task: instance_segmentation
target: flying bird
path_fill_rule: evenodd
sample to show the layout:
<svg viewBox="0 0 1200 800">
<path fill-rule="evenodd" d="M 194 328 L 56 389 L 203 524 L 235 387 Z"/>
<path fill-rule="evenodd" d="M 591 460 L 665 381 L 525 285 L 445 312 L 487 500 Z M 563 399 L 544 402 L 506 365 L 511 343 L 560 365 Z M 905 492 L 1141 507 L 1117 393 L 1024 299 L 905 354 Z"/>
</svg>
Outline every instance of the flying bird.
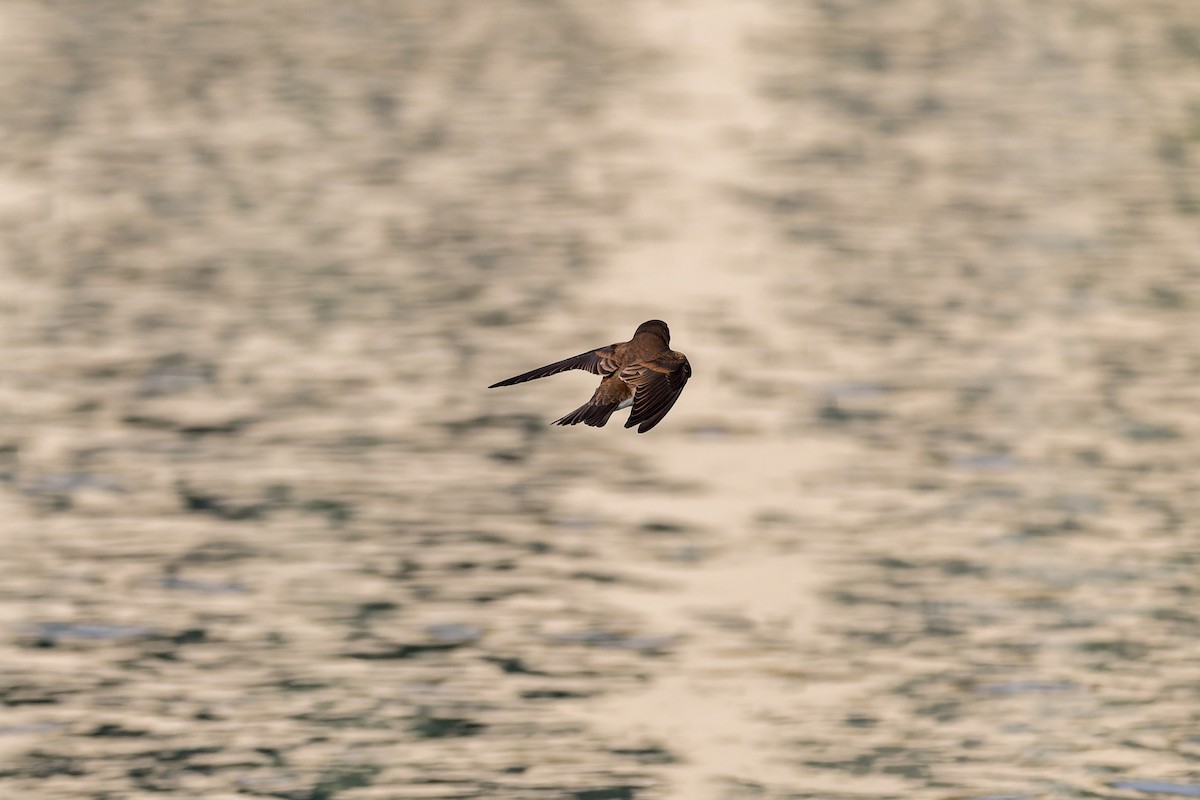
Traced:
<svg viewBox="0 0 1200 800">
<path fill-rule="evenodd" d="M 559 425 L 575 425 L 580 423 L 602 428 L 616 410 L 633 406 L 625 427 L 638 426 L 638 433 L 644 433 L 655 427 L 674 405 L 692 373 L 689 361 L 684 354 L 670 349 L 670 330 L 662 320 L 650 320 L 639 325 L 631 340 L 606 346 L 541 367 L 494 384 L 487 388 L 507 386 L 553 375 L 573 369 L 585 370 L 603 377 L 590 401 L 554 422 Z"/>
</svg>

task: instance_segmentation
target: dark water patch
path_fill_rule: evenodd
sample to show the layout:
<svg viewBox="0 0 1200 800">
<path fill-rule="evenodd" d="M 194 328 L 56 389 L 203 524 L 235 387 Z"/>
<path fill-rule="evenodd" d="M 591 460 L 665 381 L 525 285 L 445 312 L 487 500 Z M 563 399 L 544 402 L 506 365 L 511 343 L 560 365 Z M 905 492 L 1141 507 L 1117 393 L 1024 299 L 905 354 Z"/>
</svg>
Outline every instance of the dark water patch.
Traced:
<svg viewBox="0 0 1200 800">
<path fill-rule="evenodd" d="M 963 636 L 966 632 L 965 628 L 948 617 L 937 614 L 927 614 L 922 618 L 921 633 L 927 637 L 936 637 L 951 638 Z"/>
<path fill-rule="evenodd" d="M 137 394 L 142 397 L 149 397 L 178 394 L 202 386 L 210 385 L 216 382 L 217 370 L 215 363 L 195 358 L 185 353 L 175 353 L 158 358 L 142 375 L 138 384 Z"/>
<path fill-rule="evenodd" d="M 306 800 L 311 796 L 312 786 L 298 774 L 284 771 L 260 771 L 241 775 L 235 781 L 235 786 L 239 794 L 261 797 L 281 798 L 285 800 Z"/>
<path fill-rule="evenodd" d="M 175 561 L 180 564 L 203 564 L 226 563 L 244 560 L 261 555 L 260 551 L 255 548 L 240 541 L 221 539 L 216 539 L 204 543 L 186 552 Z"/>
<path fill-rule="evenodd" d="M 344 654 L 344 656 L 364 660 L 378 660 L 409 659 L 428 653 L 445 652 L 478 642 L 483 637 L 484 631 L 482 627 L 476 625 L 463 623 L 441 623 L 427 626 L 423 631 L 426 637 L 423 641 L 407 642 L 394 642 L 375 640 L 369 642 L 369 646 Z"/>
<path fill-rule="evenodd" d="M 1134 422 L 1128 424 L 1123 428 L 1122 433 L 1127 439 L 1137 442 L 1152 442 L 1173 441 L 1182 437 L 1181 431 L 1175 426 L 1164 424 L 1157 424 L 1145 422 Z"/>
<path fill-rule="evenodd" d="M 1178 289 L 1164 285 L 1157 284 L 1147 288 L 1147 300 L 1154 306 L 1175 311 L 1188 306 L 1188 296 Z"/>
<path fill-rule="evenodd" d="M 422 714 L 414 718 L 408 726 L 410 731 L 423 738 L 435 739 L 440 738 L 477 736 L 487 729 L 487 725 L 465 717 L 445 716 Z"/>
<path fill-rule="evenodd" d="M 196 644 L 206 642 L 210 640 L 207 629 L 198 627 L 192 627 L 164 637 L 173 644 L 181 645 Z"/>
<path fill-rule="evenodd" d="M 584 570 L 571 573 L 568 577 L 573 580 L 585 581 L 594 583 L 605 584 L 615 584 L 621 582 L 622 578 L 614 574 L 595 571 Z"/>
<path fill-rule="evenodd" d="M 481 660 L 496 665 L 505 674 L 514 674 L 540 676 L 546 676 L 550 673 L 532 668 L 525 663 L 525 661 L 518 657 L 490 656 L 486 656 Z"/>
<path fill-rule="evenodd" d="M 83 472 L 70 472 L 72 473 L 51 474 L 40 477 L 21 487 L 23 492 L 34 495 L 68 495 L 83 491 L 90 490 L 114 493 L 126 493 L 127 489 L 115 478 L 107 476 Z"/>
<path fill-rule="evenodd" d="M 1017 537 L 1025 539 L 1044 539 L 1073 534 L 1080 532 L 1083 528 L 1082 524 L 1076 519 L 1069 517 L 1058 522 L 1046 523 L 1034 523 L 1021 526 L 1017 532 Z"/>
<path fill-rule="evenodd" d="M 159 580 L 159 585 L 166 590 L 218 595 L 229 594 L 246 594 L 250 592 L 249 586 L 237 581 L 206 581 L 183 578 L 175 575 L 166 575 Z"/>
<path fill-rule="evenodd" d="M 1085 653 L 1096 654 L 1108 656 L 1122 660 L 1143 660 L 1150 651 L 1149 646 L 1142 643 L 1126 639 L 1118 639 L 1116 640 L 1096 640 L 1082 643 L 1078 648 Z"/>
<path fill-rule="evenodd" d="M 1001 641 L 993 643 L 990 648 L 1007 659 L 1015 659 L 1025 662 L 1035 657 L 1040 651 L 1042 646 L 1040 642 L 1034 642 L 1022 640 L 1011 641 Z"/>
<path fill-rule="evenodd" d="M 60 698 L 67 697 L 75 693 L 73 690 L 59 689 L 18 683 L 6 686 L 0 688 L 0 705 L 11 707 L 35 705 L 53 705 L 60 702 Z"/>
<path fill-rule="evenodd" d="M 445 652 L 458 649 L 462 644 L 454 642 L 395 643 L 379 642 L 376 648 L 351 651 L 343 654 L 344 657 L 362 660 L 402 660 L 414 658 L 431 653 Z"/>
<path fill-rule="evenodd" d="M 15 481 L 20 465 L 19 457 L 20 449 L 20 445 L 10 442 L 0 442 L 0 482 L 9 483 Z"/>
<path fill-rule="evenodd" d="M 528 437 L 544 435 L 549 428 L 547 421 L 538 416 L 530 414 L 488 414 L 444 423 L 446 430 L 455 436 L 462 436 L 483 430 L 496 429 L 517 431 Z"/>
<path fill-rule="evenodd" d="M 903 601 L 885 596 L 872 595 L 849 589 L 838 589 L 829 592 L 830 599 L 839 605 L 854 606 L 880 606 L 890 608 L 899 608 L 903 606 Z"/>
<path fill-rule="evenodd" d="M 1008 454 L 988 453 L 959 456 L 951 459 L 950 464 L 953 469 L 987 472 L 999 472 L 1015 470 L 1022 465 L 1015 457 Z"/>
<path fill-rule="evenodd" d="M 665 748 L 657 746 L 649 746 L 634 748 L 617 748 L 610 750 L 613 754 L 634 759 L 640 764 L 651 765 L 673 764 L 679 762 L 679 758 Z"/>
<path fill-rule="evenodd" d="M 333 800 L 339 793 L 349 790 L 369 786 L 382 770 L 381 766 L 370 764 L 364 764 L 337 768 L 323 773 L 303 800 Z"/>
<path fill-rule="evenodd" d="M 380 436 L 364 434 L 349 434 L 341 438 L 339 442 L 340 446 L 349 450 L 359 450 L 377 448 L 389 444 L 390 440 L 384 437 Z"/>
<path fill-rule="evenodd" d="M 1045 694 L 1057 694 L 1080 691 L 1081 687 L 1077 684 L 1067 681 L 1052 681 L 1019 680 L 1006 682 L 982 684 L 974 689 L 979 693 L 995 695 Z"/>
<path fill-rule="evenodd" d="M 916 637 L 911 633 L 903 633 L 888 629 L 847 628 L 841 632 L 845 638 L 852 641 L 864 642 L 874 647 L 902 647 L 912 643 Z"/>
<path fill-rule="evenodd" d="M 666 478 L 656 479 L 648 475 L 634 479 L 628 479 L 620 478 L 612 481 L 610 485 L 614 490 L 630 494 L 650 495 L 657 494 L 695 494 L 702 493 L 706 490 L 702 483 L 694 481 L 671 480 Z"/>
<path fill-rule="evenodd" d="M 164 418 L 145 415 L 127 415 L 122 418 L 122 423 L 137 428 L 142 428 L 152 430 L 162 430 L 167 431 L 176 429 L 177 423 L 171 420 Z"/>
<path fill-rule="evenodd" d="M 262 492 L 267 501 L 278 506 L 287 506 L 292 505 L 295 501 L 296 492 L 295 487 L 284 483 L 276 483 L 266 486 Z"/>
<path fill-rule="evenodd" d="M 794 525 L 798 524 L 796 516 L 791 512 L 783 509 L 768 507 L 757 512 L 754 517 L 754 522 L 760 525 L 769 526 L 777 526 Z"/>
<path fill-rule="evenodd" d="M 1103 513 L 1105 509 L 1104 499 L 1098 495 L 1082 493 L 1071 493 L 1057 496 L 1051 501 L 1054 508 L 1069 515 L 1092 516 Z"/>
<path fill-rule="evenodd" d="M 424 629 L 426 634 L 435 642 L 443 644 L 462 645 L 474 643 L 480 640 L 484 633 L 483 628 L 477 625 L 462 623 L 431 624 Z"/>
<path fill-rule="evenodd" d="M 1131 790 L 1148 794 L 1155 794 L 1171 796 L 1194 797 L 1200 797 L 1200 784 L 1187 784 L 1148 780 L 1125 780 L 1113 782 L 1109 784 L 1112 788 L 1123 790 Z"/>
<path fill-rule="evenodd" d="M 151 430 L 172 431 L 182 435 L 194 438 L 209 436 L 230 436 L 239 434 L 246 428 L 260 420 L 256 417 L 240 417 L 214 423 L 185 423 L 165 417 L 141 414 L 132 414 L 122 417 L 122 423 L 132 427 Z"/>
<path fill-rule="evenodd" d="M 723 800 L 757 800 L 768 796 L 769 787 L 765 784 L 757 781 L 745 778 L 725 777 L 719 781 L 724 788 Z M 788 800 L 818 800 L 818 794 L 798 793 L 793 792 L 789 794 Z M 826 792 L 819 795 L 819 800 L 850 800 L 839 795 Z"/>
<path fill-rule="evenodd" d="M 880 397 L 897 391 L 898 386 L 890 384 L 869 382 L 833 382 L 835 383 L 824 384 L 821 388 L 827 395 L 839 401 Z"/>
<path fill-rule="evenodd" d="M 602 520 L 596 517 L 588 516 L 560 516 L 547 520 L 548 524 L 560 528 L 568 530 L 590 530 L 602 524 Z"/>
<path fill-rule="evenodd" d="M 26 635 L 25 640 L 26 646 L 50 648 L 62 643 L 74 641 L 124 641 L 153 638 L 159 635 L 153 628 L 137 625 L 100 623 L 64 623 L 46 622 L 25 626 L 21 629 Z"/>
<path fill-rule="evenodd" d="M 915 713 L 921 716 L 930 717 L 939 722 L 951 722 L 959 718 L 962 706 L 958 700 L 940 700 L 926 705 L 920 705 L 915 708 Z"/>
<path fill-rule="evenodd" d="M 881 774 L 898 776 L 913 780 L 928 781 L 931 775 L 931 754 L 916 751 L 898 746 L 878 746 L 849 759 L 837 760 L 813 760 L 803 762 L 809 767 L 847 772 L 853 775 Z"/>
<path fill-rule="evenodd" d="M 90 737 L 105 738 L 140 738 L 149 735 L 149 731 L 137 729 L 130 729 L 116 723 L 104 723 L 94 728 L 83 735 Z"/>
<path fill-rule="evenodd" d="M 252 751 L 267 758 L 270 766 L 279 767 L 285 766 L 287 761 L 281 751 L 272 747 L 255 747 Z"/>
<path fill-rule="evenodd" d="M 325 498 L 317 498 L 304 502 L 300 507 L 303 512 L 324 516 L 333 524 L 337 525 L 350 520 L 353 515 L 352 507 L 347 502 Z"/>
<path fill-rule="evenodd" d="M 20 491 L 36 501 L 45 512 L 62 513 L 72 511 L 74 504 L 74 496 L 80 492 L 97 491 L 115 494 L 125 494 L 128 490 L 114 479 L 85 473 L 68 473 L 46 476 L 20 487 Z"/>
<path fill-rule="evenodd" d="M 878 718 L 867 714 L 857 713 L 848 716 L 843 720 L 843 724 L 849 727 L 858 728 L 872 728 L 878 725 L 880 721 Z"/>
<path fill-rule="evenodd" d="M 710 556 L 710 551 L 704 548 L 691 545 L 682 545 L 684 546 L 673 547 L 663 551 L 658 555 L 662 560 L 682 564 L 697 564 L 703 561 Z"/>
<path fill-rule="evenodd" d="M 994 504 L 1004 504 L 1019 500 L 1024 494 L 1019 487 L 994 483 L 972 487 L 962 494 L 962 500 L 969 505 L 980 505 L 985 503 Z"/>
<path fill-rule="evenodd" d="M 677 534 L 689 531 L 689 526 L 683 523 L 676 522 L 665 520 L 651 520 L 641 524 L 638 529 L 644 533 L 655 534 Z"/>
<path fill-rule="evenodd" d="M 741 189 L 732 193 L 737 200 L 772 214 L 790 214 L 800 211 L 828 207 L 828 201 L 822 194 L 802 189 L 795 189 L 785 192 L 771 192 L 748 189 Z"/>
<path fill-rule="evenodd" d="M 401 581 L 411 580 L 425 569 L 422 564 L 409 557 L 405 557 L 400 559 L 395 568 L 389 575 L 390 579 Z"/>
<path fill-rule="evenodd" d="M 987 569 L 982 565 L 962 559 L 946 559 L 938 562 L 936 565 L 943 574 L 949 577 L 971 576 L 976 577 L 981 577 L 987 575 Z"/>
<path fill-rule="evenodd" d="M 577 790 L 570 791 L 566 796 L 574 800 L 636 800 L 638 793 L 643 787 L 629 785 L 616 785 L 607 787 Z"/>
<path fill-rule="evenodd" d="M 1200 627 L 1200 619 L 1197 615 L 1177 607 L 1160 607 L 1150 611 L 1150 618 L 1160 621 L 1176 623 L 1190 628 L 1195 627 Z"/>
<path fill-rule="evenodd" d="M 86 760 L 81 757 L 40 750 L 34 750 L 12 763 L 0 765 L 0 778 L 21 778 L 50 779 L 60 777 L 80 777 L 89 773 L 84 766 Z"/>
<path fill-rule="evenodd" d="M 548 688 L 536 689 L 524 690 L 520 692 L 520 698 L 527 700 L 551 700 L 580 699 L 594 696 L 598 693 L 594 691 L 578 690 L 572 690 Z"/>
<path fill-rule="evenodd" d="M 804 764 L 809 767 L 850 773 L 852 775 L 867 775 L 872 771 L 877 758 L 877 754 L 864 753 L 849 759 L 835 760 L 804 760 Z"/>
<path fill-rule="evenodd" d="M 176 485 L 176 490 L 184 509 L 191 513 L 206 514 L 230 521 L 244 521 L 262 519 L 271 509 L 271 505 L 266 503 L 234 503 L 215 494 L 192 490 L 184 481 Z"/>
<path fill-rule="evenodd" d="M 317 710 L 306 711 L 290 715 L 289 719 L 308 725 L 313 725 L 325 728 L 344 730 L 373 730 L 388 729 L 394 727 L 392 721 L 382 720 L 372 713 L 327 711 L 322 704 Z"/>
<path fill-rule="evenodd" d="M 357 625 L 365 625 L 375 618 L 389 615 L 400 608 L 399 604 L 390 600 L 361 602 L 350 620 Z"/>
<path fill-rule="evenodd" d="M 188 747 L 153 749 L 139 752 L 133 756 L 144 758 L 149 758 L 162 763 L 176 763 L 185 762 L 200 755 L 210 755 L 222 752 L 223 746 L 211 746 Z"/>
<path fill-rule="evenodd" d="M 472 593 L 469 598 L 470 602 L 478 604 L 487 604 L 515 596 L 533 594 L 537 594 L 539 591 L 528 587 L 511 587 L 509 588 L 484 591 L 476 593 Z"/>
<path fill-rule="evenodd" d="M 987 574 L 987 568 L 981 565 L 963 558 L 954 558 L 920 561 L 899 558 L 894 556 L 886 556 L 875 560 L 875 565 L 892 573 L 886 577 L 890 586 L 903 587 L 913 586 L 924 577 L 918 573 L 933 571 L 944 577 L 981 577 Z"/>
<path fill-rule="evenodd" d="M 687 433 L 693 437 L 699 439 L 716 441 L 730 438 L 741 435 L 744 435 L 745 431 L 740 430 L 732 426 L 718 423 L 708 423 L 704 424 L 691 426 L 687 429 Z"/>
<path fill-rule="evenodd" d="M 202 758 L 197 761 L 192 760 L 199 756 L 208 756 L 224 752 L 225 748 L 213 745 L 213 747 L 174 748 L 136 752 L 128 757 L 137 762 L 126 770 L 126 774 L 135 787 L 145 791 L 178 793 L 182 788 L 182 782 L 186 774 L 211 775 L 221 769 L 249 769 L 261 767 L 260 761 L 223 763 L 219 768 L 211 760 Z"/>
<path fill-rule="evenodd" d="M 674 635 L 644 636 L 630 636 L 611 631 L 593 629 L 591 630 L 558 634 L 546 637 L 548 641 L 560 644 L 578 644 L 595 647 L 629 650 L 650 655 L 658 655 L 666 652 L 679 642 L 679 637 Z"/>
<path fill-rule="evenodd" d="M 11 735 L 16 736 L 65 730 L 70 727 L 70 723 L 48 722 L 37 722 L 33 723 L 4 726 L 0 726 L 0 736 Z"/>
<path fill-rule="evenodd" d="M 855 408 L 849 407 L 843 402 L 831 399 L 820 406 L 817 413 L 817 417 L 821 422 L 840 425 L 862 422 L 876 422 L 884 419 L 888 416 L 882 411 L 875 409 Z"/>
<path fill-rule="evenodd" d="M 311 679 L 288 676 L 276 681 L 272 685 L 285 692 L 309 692 L 323 690 L 331 685 L 327 682 Z"/>
<path fill-rule="evenodd" d="M 443 566 L 446 571 L 453 572 L 469 572 L 477 570 L 482 570 L 498 572 L 510 572 L 515 570 L 518 566 L 517 562 L 509 558 L 502 558 L 490 561 L 463 560 L 453 561 Z"/>
</svg>

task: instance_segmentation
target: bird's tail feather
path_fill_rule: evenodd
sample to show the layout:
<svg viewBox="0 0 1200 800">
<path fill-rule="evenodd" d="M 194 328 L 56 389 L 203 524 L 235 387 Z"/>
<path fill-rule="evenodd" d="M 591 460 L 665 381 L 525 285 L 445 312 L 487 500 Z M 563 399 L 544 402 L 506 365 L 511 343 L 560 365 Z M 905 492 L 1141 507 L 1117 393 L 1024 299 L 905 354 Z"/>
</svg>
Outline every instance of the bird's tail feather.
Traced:
<svg viewBox="0 0 1200 800">
<path fill-rule="evenodd" d="M 575 425 L 581 423 L 595 427 L 603 427 L 608 421 L 612 414 L 618 407 L 618 403 L 600 404 L 588 403 L 552 423 L 558 425 Z"/>
</svg>

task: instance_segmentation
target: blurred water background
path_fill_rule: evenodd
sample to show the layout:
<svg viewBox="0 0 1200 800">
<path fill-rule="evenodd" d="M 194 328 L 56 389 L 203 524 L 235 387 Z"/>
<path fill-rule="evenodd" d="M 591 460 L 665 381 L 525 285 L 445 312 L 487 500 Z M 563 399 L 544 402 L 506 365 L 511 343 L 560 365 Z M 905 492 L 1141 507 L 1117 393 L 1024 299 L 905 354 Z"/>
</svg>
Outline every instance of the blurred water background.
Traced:
<svg viewBox="0 0 1200 800">
<path fill-rule="evenodd" d="M 19 798 L 555 799 L 1200 797 L 1200 499 L 1200 7 L 1191 0 L 737 0 L 448 0 L 165 3 L 13 0 L 0 5 L 0 796 Z M 482 387 L 522 370 L 626 337 L 649 317 L 666 319 L 696 374 L 674 411 L 653 433 L 549 427 L 593 389 L 583 372 L 490 393 Z"/>
</svg>

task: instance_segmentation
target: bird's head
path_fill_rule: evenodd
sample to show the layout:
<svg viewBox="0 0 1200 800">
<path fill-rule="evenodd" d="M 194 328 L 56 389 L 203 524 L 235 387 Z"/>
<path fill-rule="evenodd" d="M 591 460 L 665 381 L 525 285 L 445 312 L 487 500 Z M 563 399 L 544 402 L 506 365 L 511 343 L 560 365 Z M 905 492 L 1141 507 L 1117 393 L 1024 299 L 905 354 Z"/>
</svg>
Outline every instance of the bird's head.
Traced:
<svg viewBox="0 0 1200 800">
<path fill-rule="evenodd" d="M 670 333 L 668 325 L 663 321 L 654 319 L 641 323 L 635 332 L 635 336 L 645 333 L 651 333 L 659 336 L 668 346 L 670 343 Z"/>
</svg>

